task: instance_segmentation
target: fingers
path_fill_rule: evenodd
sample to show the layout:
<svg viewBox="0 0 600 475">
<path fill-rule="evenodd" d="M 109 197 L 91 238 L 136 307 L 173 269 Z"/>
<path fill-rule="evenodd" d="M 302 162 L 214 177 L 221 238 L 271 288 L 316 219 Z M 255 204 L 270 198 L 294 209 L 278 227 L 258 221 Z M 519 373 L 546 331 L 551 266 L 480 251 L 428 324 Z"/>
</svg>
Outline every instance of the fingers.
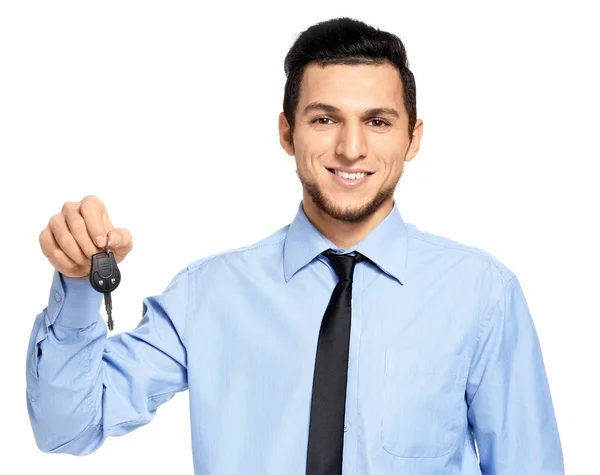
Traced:
<svg viewBox="0 0 600 475">
<path fill-rule="evenodd" d="M 40 246 L 44 255 L 48 258 L 52 265 L 60 272 L 66 275 L 72 273 L 78 266 L 60 247 L 54 236 L 49 224 L 40 234 L 39 238 Z"/>
<path fill-rule="evenodd" d="M 101 248 L 106 247 L 106 238 L 108 229 L 106 227 L 107 219 L 108 221 L 107 212 L 104 203 L 97 197 L 91 195 L 86 197 L 80 202 L 79 211 L 85 223 L 88 234 L 94 244 Z"/>
<path fill-rule="evenodd" d="M 64 213 L 61 213 L 51 218 L 48 225 L 55 241 L 60 249 L 68 256 L 71 261 L 78 265 L 86 265 L 88 260 L 86 255 L 82 251 L 74 237 L 71 233 L 67 224 Z"/>
<path fill-rule="evenodd" d="M 77 203 L 73 203 L 71 207 L 66 205 L 63 208 L 62 214 L 64 217 L 68 231 L 73 237 L 79 249 L 80 255 L 76 256 L 81 260 L 78 260 L 74 254 L 75 250 L 74 249 L 72 254 L 68 249 L 63 248 L 73 260 L 82 264 L 81 259 L 86 260 L 88 263 L 92 255 L 100 251 L 99 247 L 96 246 L 89 235 L 86 223 L 79 211 L 79 207 Z"/>
</svg>

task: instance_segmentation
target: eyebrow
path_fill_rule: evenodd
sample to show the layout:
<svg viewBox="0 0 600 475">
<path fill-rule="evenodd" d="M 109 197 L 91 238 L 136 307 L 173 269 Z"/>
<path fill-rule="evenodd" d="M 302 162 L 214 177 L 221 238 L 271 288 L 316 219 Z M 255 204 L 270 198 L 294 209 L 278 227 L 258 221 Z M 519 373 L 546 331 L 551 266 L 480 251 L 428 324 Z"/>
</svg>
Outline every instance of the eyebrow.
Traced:
<svg viewBox="0 0 600 475">
<path fill-rule="evenodd" d="M 320 102 L 312 102 L 305 107 L 304 111 L 304 115 L 313 110 L 322 110 L 328 113 L 339 113 L 340 109 L 332 105 Z M 395 109 L 387 107 L 378 107 L 376 108 L 372 108 L 365 111 L 365 116 L 382 115 L 391 115 L 399 119 L 399 114 Z"/>
</svg>

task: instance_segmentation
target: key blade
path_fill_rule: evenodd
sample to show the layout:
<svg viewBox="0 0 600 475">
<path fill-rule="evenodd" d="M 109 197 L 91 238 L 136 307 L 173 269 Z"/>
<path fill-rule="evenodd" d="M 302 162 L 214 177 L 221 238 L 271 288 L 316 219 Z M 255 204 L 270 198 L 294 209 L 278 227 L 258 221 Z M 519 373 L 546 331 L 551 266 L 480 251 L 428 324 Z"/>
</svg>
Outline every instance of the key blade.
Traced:
<svg viewBox="0 0 600 475">
<path fill-rule="evenodd" d="M 108 328 L 111 332 L 112 331 L 114 327 L 114 323 L 112 319 L 112 301 L 111 294 L 112 293 L 108 292 L 104 294 L 105 298 L 105 307 L 107 312 L 108 320 Z"/>
</svg>

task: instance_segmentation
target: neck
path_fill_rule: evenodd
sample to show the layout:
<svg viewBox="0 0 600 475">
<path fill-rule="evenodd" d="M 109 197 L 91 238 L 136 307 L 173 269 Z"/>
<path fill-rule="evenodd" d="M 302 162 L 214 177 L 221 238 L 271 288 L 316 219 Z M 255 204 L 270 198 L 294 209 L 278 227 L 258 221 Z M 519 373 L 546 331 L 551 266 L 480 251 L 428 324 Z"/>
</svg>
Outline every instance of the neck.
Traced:
<svg viewBox="0 0 600 475">
<path fill-rule="evenodd" d="M 352 247 L 368 235 L 382 221 L 386 218 L 393 208 L 393 197 L 386 201 L 378 208 L 376 212 L 359 222 L 351 222 L 341 221 L 334 218 L 320 210 L 314 203 L 310 197 L 305 194 L 303 198 L 303 205 L 304 212 L 311 223 L 328 239 L 338 248 L 346 250 Z"/>
</svg>

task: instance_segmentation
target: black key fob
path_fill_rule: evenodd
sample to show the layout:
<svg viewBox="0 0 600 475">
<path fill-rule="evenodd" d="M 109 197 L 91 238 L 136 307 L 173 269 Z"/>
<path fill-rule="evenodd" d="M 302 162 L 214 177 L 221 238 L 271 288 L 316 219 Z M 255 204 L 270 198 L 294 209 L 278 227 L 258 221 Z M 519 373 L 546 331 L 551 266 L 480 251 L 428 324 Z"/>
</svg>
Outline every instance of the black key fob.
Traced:
<svg viewBox="0 0 600 475">
<path fill-rule="evenodd" d="M 99 292 L 106 293 L 114 291 L 118 286 L 121 280 L 121 276 L 115 260 L 113 252 L 100 252 L 93 255 L 90 274 L 90 282 L 93 288 Z"/>
</svg>

